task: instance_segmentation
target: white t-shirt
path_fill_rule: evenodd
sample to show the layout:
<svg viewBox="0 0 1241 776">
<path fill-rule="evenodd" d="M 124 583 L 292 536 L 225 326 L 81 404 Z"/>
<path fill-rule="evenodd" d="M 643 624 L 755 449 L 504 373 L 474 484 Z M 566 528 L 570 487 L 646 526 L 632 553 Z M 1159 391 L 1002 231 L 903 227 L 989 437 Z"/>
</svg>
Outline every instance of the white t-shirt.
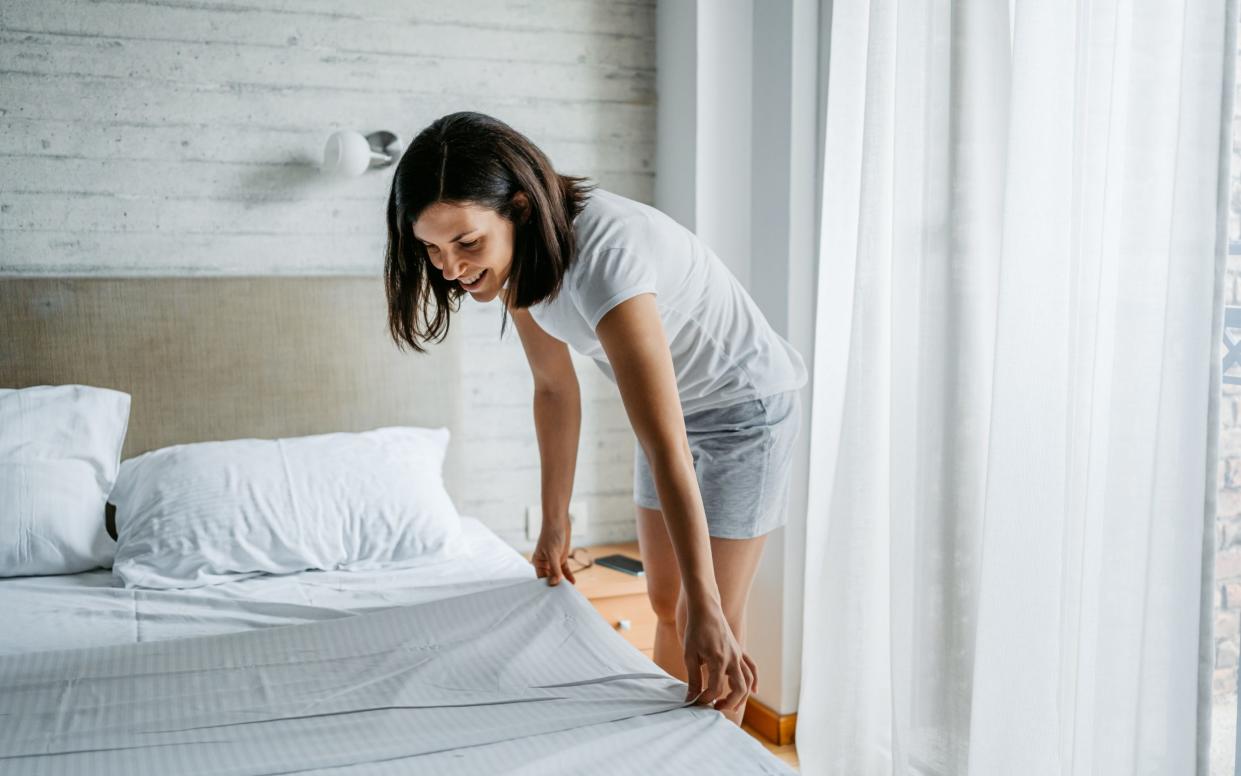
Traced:
<svg viewBox="0 0 1241 776">
<path fill-rule="evenodd" d="M 683 413 L 724 406 L 799 388 L 807 382 L 807 369 L 798 351 L 774 331 L 752 299 L 719 258 L 693 234 L 661 211 L 605 190 L 595 189 L 574 222 L 578 256 L 564 277 L 562 288 L 554 299 L 531 306 L 528 311 L 539 326 L 580 354 L 590 357 L 614 383 L 615 376 L 595 332 L 598 322 L 616 305 L 641 293 L 654 293 L 671 353 Z"/>
</svg>

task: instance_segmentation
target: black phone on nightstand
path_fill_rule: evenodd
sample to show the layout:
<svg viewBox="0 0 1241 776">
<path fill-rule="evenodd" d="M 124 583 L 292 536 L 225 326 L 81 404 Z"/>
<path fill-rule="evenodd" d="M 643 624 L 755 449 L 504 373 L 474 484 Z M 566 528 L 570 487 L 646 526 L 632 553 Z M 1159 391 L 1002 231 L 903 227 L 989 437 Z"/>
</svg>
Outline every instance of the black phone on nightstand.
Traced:
<svg viewBox="0 0 1241 776">
<path fill-rule="evenodd" d="M 644 576 L 644 568 L 641 560 L 618 554 L 612 554 L 595 559 L 595 564 L 636 576 Z"/>
</svg>

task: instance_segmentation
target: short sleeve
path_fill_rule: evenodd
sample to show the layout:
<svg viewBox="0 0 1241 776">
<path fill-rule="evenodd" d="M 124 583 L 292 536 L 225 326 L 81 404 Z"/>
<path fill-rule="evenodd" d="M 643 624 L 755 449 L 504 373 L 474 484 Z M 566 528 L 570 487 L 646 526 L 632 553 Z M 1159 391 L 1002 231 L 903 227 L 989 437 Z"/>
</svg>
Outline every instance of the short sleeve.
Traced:
<svg viewBox="0 0 1241 776">
<path fill-rule="evenodd" d="M 608 312 L 625 300 L 644 293 L 657 293 L 655 268 L 649 255 L 622 248 L 602 250 L 592 255 L 579 256 L 580 266 L 573 281 L 573 300 L 579 312 L 593 331 Z"/>
</svg>

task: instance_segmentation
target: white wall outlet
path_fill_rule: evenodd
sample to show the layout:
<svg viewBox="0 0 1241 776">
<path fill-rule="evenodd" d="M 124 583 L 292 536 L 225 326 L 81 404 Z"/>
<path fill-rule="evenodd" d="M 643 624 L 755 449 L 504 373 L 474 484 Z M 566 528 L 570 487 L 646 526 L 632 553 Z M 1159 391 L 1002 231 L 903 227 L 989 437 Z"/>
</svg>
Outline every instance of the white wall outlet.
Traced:
<svg viewBox="0 0 1241 776">
<path fill-rule="evenodd" d="M 585 537 L 589 527 L 589 510 L 585 501 L 570 501 L 569 512 L 572 536 L 576 545 L 578 539 Z M 526 514 L 526 538 L 530 541 L 537 541 L 542 526 L 542 511 L 541 504 L 535 504 L 527 507 Z"/>
</svg>

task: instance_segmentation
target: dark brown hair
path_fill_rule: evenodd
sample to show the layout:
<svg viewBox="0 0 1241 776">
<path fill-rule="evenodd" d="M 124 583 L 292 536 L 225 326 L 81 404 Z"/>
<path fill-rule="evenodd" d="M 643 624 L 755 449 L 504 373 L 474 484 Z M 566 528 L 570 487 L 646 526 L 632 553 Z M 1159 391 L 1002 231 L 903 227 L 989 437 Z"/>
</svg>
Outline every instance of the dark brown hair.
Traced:
<svg viewBox="0 0 1241 776">
<path fill-rule="evenodd" d="M 496 118 L 474 112 L 457 112 L 437 119 L 414 139 L 395 168 L 387 208 L 388 239 L 384 269 L 391 335 L 399 347 L 424 352 L 423 343 L 443 340 L 449 328 L 449 314 L 458 310 L 465 291 L 457 283 L 447 281 L 430 263 L 424 244 L 413 236 L 413 224 L 425 208 L 437 202 L 477 205 L 491 209 L 514 223 L 513 258 L 506 288 L 501 291 L 504 308 L 501 330 L 503 334 L 508 307 L 524 308 L 556 296 L 577 252 L 572 220 L 581 212 L 592 186 L 583 178 L 557 174 L 546 155 L 527 138 Z M 518 191 L 526 194 L 529 209 L 523 211 L 513 200 Z"/>
</svg>

